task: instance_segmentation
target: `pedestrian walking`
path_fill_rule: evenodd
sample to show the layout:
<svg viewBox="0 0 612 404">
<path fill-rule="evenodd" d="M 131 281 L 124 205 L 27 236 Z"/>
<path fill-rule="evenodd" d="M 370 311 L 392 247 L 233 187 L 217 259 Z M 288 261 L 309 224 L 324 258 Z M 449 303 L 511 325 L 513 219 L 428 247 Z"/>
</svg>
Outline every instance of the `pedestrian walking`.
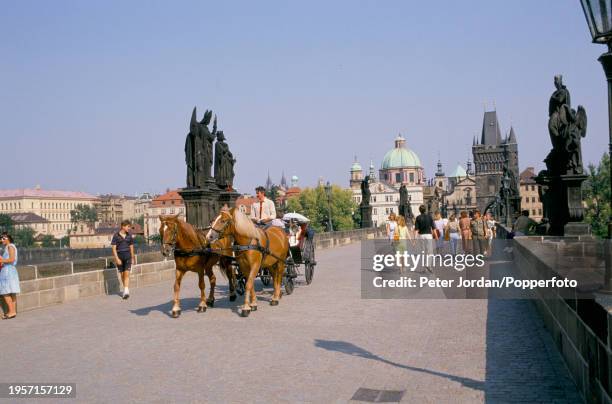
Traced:
<svg viewBox="0 0 612 404">
<path fill-rule="evenodd" d="M 485 213 L 485 221 L 487 229 L 487 254 L 491 256 L 493 245 L 493 239 L 496 238 L 496 223 L 492 216 L 490 212 Z"/>
<path fill-rule="evenodd" d="M 1 319 L 13 319 L 17 316 L 16 307 L 16 296 L 20 291 L 19 276 L 16 268 L 18 261 L 18 252 L 11 235 L 4 231 L 0 237 L 1 242 L 4 248 L 4 251 L 0 260 L 0 293 L 7 307 L 7 312 L 2 315 Z"/>
<path fill-rule="evenodd" d="M 397 224 L 394 239 L 397 239 L 396 250 L 402 255 L 407 249 L 407 244 L 411 239 L 414 244 L 414 237 L 411 232 L 406 223 L 405 218 L 401 215 L 397 215 Z M 405 267 L 400 263 L 400 273 L 405 273 Z"/>
<path fill-rule="evenodd" d="M 487 231 L 487 227 L 485 221 L 481 216 L 479 209 L 474 212 L 474 216 L 470 224 L 470 228 L 472 236 L 472 255 L 486 254 L 487 239 L 486 237 Z"/>
<path fill-rule="evenodd" d="M 420 243 L 423 247 L 426 261 L 424 265 L 431 273 L 432 271 L 428 263 L 428 256 L 433 254 L 433 247 L 434 239 L 436 239 L 435 230 L 435 226 L 432 218 L 426 211 L 425 205 L 421 205 L 419 208 L 420 213 L 415 222 L 415 230 L 417 234 L 417 238 L 420 239 Z"/>
<path fill-rule="evenodd" d="M 470 219 L 466 211 L 462 211 L 460 214 L 459 225 L 461 234 L 462 244 L 462 249 L 464 253 L 468 253 L 470 250 L 471 235 L 470 224 Z"/>
<path fill-rule="evenodd" d="M 123 285 L 123 291 L 122 295 L 123 299 L 128 299 L 130 295 L 129 288 L 129 279 L 134 253 L 134 241 L 132 236 L 129 232 L 131 225 L 130 221 L 124 220 L 121 224 L 120 230 L 114 234 L 111 243 L 113 256 Z"/>
<path fill-rule="evenodd" d="M 437 240 L 436 245 L 438 253 L 439 252 L 444 250 L 445 242 L 444 243 L 445 235 L 445 229 L 447 222 L 448 224 L 448 219 L 442 217 L 441 213 L 439 211 L 434 214 L 434 224 L 436 232 Z"/>
<path fill-rule="evenodd" d="M 390 242 L 393 242 L 395 237 L 397 224 L 395 213 L 392 212 L 388 217 L 388 219 L 386 222 L 386 231 L 387 237 Z"/>
<path fill-rule="evenodd" d="M 455 255 L 457 254 L 458 244 L 461 237 L 460 230 L 459 221 L 457 219 L 455 214 L 451 214 L 447 224 L 445 230 L 449 236 L 449 241 L 451 249 L 452 254 Z"/>
</svg>

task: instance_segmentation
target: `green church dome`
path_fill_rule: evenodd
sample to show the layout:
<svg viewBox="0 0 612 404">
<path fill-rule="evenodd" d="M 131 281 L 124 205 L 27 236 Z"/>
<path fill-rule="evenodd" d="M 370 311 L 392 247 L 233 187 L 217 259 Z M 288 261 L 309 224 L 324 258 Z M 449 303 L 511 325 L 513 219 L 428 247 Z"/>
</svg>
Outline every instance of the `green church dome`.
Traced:
<svg viewBox="0 0 612 404">
<path fill-rule="evenodd" d="M 400 134 L 395 140 L 395 147 L 386 153 L 382 162 L 382 169 L 414 167 L 421 167 L 421 163 L 419 158 L 415 152 L 405 147 L 405 140 Z"/>
<path fill-rule="evenodd" d="M 352 164 L 351 171 L 362 171 L 362 168 L 360 164 L 356 161 Z"/>
</svg>

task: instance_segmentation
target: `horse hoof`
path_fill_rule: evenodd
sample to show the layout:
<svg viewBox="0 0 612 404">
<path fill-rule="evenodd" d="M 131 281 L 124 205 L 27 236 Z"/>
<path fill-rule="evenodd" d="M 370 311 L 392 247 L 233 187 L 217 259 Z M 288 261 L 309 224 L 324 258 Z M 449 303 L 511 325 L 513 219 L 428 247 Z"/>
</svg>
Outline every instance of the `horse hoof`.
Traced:
<svg viewBox="0 0 612 404">
<path fill-rule="evenodd" d="M 257 305 L 253 306 L 249 306 L 251 307 L 251 311 L 257 311 Z"/>
<path fill-rule="evenodd" d="M 237 296 L 235 295 L 231 295 L 229 298 L 230 301 L 232 302 L 236 300 L 237 298 Z"/>
<path fill-rule="evenodd" d="M 279 305 L 279 301 L 277 300 L 271 300 L 270 303 L 271 306 L 275 306 Z"/>
<path fill-rule="evenodd" d="M 172 317 L 174 318 L 178 318 L 181 314 L 181 310 L 174 311 L 173 309 L 172 313 Z"/>
<path fill-rule="evenodd" d="M 207 301 L 207 306 L 213 308 L 214 306 L 214 300 L 210 301 Z"/>
<path fill-rule="evenodd" d="M 241 317 L 248 317 L 250 313 L 250 310 L 248 310 L 243 309 L 240 313 Z"/>
<path fill-rule="evenodd" d="M 198 306 L 197 311 L 198 312 L 205 312 L 207 309 L 207 307 L 205 306 Z"/>
</svg>

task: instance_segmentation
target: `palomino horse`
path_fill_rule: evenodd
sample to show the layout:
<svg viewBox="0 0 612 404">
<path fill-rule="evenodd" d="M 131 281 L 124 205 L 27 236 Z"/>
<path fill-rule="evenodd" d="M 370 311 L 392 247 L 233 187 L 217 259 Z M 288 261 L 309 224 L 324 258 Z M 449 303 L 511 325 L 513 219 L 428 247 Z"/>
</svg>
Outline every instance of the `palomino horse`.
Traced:
<svg viewBox="0 0 612 404">
<path fill-rule="evenodd" d="M 178 219 L 178 215 L 164 216 L 160 214 L 161 227 L 159 231 L 162 243 L 161 252 L 166 258 L 174 252 L 176 271 L 172 316 L 176 318 L 181 315 L 181 310 L 179 296 L 182 278 L 188 270 L 198 273 L 201 300 L 197 308 L 197 312 L 205 312 L 208 306 L 214 307 L 214 292 L 216 284 L 216 278 L 212 267 L 218 262 L 222 270 L 229 280 L 230 296 L 230 301 L 236 300 L 235 283 L 235 276 L 228 258 L 211 252 L 204 234 L 196 229 L 188 223 Z M 231 240 L 219 240 L 215 246 L 217 250 L 222 251 L 227 249 L 231 250 Z M 210 283 L 210 292 L 206 300 L 204 275 L 208 276 Z"/>
<path fill-rule="evenodd" d="M 274 306 L 278 305 L 281 297 L 281 283 L 285 268 L 285 262 L 289 249 L 287 237 L 282 229 L 275 227 L 271 227 L 265 230 L 256 227 L 248 217 L 236 208 L 222 209 L 220 214 L 213 222 L 210 229 L 206 234 L 207 242 L 212 243 L 219 242 L 229 238 L 233 239 L 235 258 L 239 266 L 240 270 L 247 280 L 244 293 L 245 299 L 240 311 L 241 315 L 246 318 L 251 312 L 257 310 L 257 303 L 254 285 L 254 281 L 260 268 L 268 268 L 273 277 L 274 291 L 270 304 Z"/>
</svg>

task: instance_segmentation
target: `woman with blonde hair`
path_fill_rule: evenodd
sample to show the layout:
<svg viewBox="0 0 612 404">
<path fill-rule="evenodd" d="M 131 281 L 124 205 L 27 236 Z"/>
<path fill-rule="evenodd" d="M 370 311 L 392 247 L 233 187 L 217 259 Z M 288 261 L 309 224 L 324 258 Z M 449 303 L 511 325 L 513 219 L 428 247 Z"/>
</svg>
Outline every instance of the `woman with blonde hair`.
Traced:
<svg viewBox="0 0 612 404">
<path fill-rule="evenodd" d="M 386 223 L 386 232 L 388 240 L 392 242 L 394 241 L 395 230 L 396 230 L 397 225 L 395 213 L 392 212 L 388 217 L 388 219 Z"/>
<path fill-rule="evenodd" d="M 400 215 L 397 218 L 397 226 L 395 230 L 394 238 L 397 242 L 396 247 L 397 252 L 403 254 L 407 249 L 407 244 L 408 240 L 414 239 L 413 235 L 407 225 L 404 217 Z M 405 270 L 403 265 L 400 265 L 400 273 L 403 273 Z"/>
<path fill-rule="evenodd" d="M 458 241 L 461 237 L 460 232 L 459 222 L 456 217 L 455 214 L 451 214 L 451 215 L 447 224 L 445 227 L 445 231 L 448 233 L 452 254 L 456 256 L 457 252 Z"/>
<path fill-rule="evenodd" d="M 434 224 L 437 234 L 437 241 L 436 241 L 438 252 L 444 248 L 444 244 L 445 228 L 448 220 L 442 217 L 441 213 L 438 210 L 434 215 Z"/>
</svg>

